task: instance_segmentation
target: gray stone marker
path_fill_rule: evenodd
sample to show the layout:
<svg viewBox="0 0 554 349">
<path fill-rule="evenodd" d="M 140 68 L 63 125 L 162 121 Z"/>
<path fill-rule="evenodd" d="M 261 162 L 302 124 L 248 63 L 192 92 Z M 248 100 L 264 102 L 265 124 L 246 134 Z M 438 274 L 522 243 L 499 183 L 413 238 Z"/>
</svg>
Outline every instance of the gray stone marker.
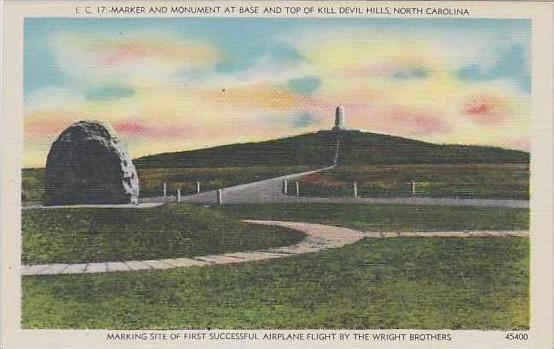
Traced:
<svg viewBox="0 0 554 349">
<path fill-rule="evenodd" d="M 131 158 L 113 132 L 106 126 L 96 121 L 80 121 L 73 124 L 63 131 L 52 145 L 48 154 L 45 173 L 45 183 L 46 205 L 99 204 L 119 204 L 138 203 L 139 191 L 139 185 L 137 173 Z"/>
</svg>

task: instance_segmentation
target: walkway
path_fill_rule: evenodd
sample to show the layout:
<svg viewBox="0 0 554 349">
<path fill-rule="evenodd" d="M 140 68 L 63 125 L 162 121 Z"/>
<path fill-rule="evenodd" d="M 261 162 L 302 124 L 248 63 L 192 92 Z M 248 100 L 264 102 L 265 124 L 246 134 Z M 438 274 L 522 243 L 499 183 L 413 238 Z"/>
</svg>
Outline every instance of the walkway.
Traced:
<svg viewBox="0 0 554 349">
<path fill-rule="evenodd" d="M 349 204 L 393 204 L 416 205 L 445 206 L 464 206 L 487 207 L 525 208 L 529 208 L 529 201 L 525 200 L 493 199 L 474 199 L 452 198 L 413 197 L 379 198 L 357 197 L 359 198 L 349 197 L 334 197 L 329 198 L 309 197 L 295 197 L 282 195 L 286 197 L 283 201 L 276 201 L 274 202 L 293 203 L 304 203 Z"/>
<path fill-rule="evenodd" d="M 155 207 L 165 204 L 162 202 L 144 202 L 146 203 L 132 204 L 89 204 L 67 205 L 54 205 L 50 206 L 42 205 L 35 205 L 21 206 L 22 210 L 41 209 L 71 208 L 116 208 L 125 209 L 129 208 L 136 209 L 142 209 Z"/>
<path fill-rule="evenodd" d="M 303 241 L 293 245 L 256 251 L 227 253 L 218 255 L 211 255 L 186 258 L 176 258 L 152 260 L 141 260 L 68 264 L 64 263 L 29 265 L 22 265 L 22 275 L 45 275 L 95 273 L 163 269 L 197 266 L 205 266 L 222 264 L 241 263 L 287 257 L 307 253 L 312 253 L 327 249 L 341 247 L 355 242 L 365 237 L 374 238 L 421 237 L 456 237 L 460 238 L 483 237 L 528 237 L 528 232 L 522 231 L 484 231 L 462 232 L 363 232 L 347 228 L 320 224 L 279 221 L 244 220 L 249 223 L 276 226 L 298 230 L 308 235 Z"/>
<path fill-rule="evenodd" d="M 287 202 L 286 200 L 295 198 L 283 194 L 283 181 L 288 179 L 290 187 L 290 180 L 322 171 L 331 169 L 335 166 L 330 166 L 324 168 L 281 176 L 255 182 L 243 184 L 222 189 L 223 204 L 263 203 Z M 213 204 L 217 203 L 217 191 L 213 190 L 198 194 L 182 197 L 182 202 L 209 204 Z"/>
</svg>

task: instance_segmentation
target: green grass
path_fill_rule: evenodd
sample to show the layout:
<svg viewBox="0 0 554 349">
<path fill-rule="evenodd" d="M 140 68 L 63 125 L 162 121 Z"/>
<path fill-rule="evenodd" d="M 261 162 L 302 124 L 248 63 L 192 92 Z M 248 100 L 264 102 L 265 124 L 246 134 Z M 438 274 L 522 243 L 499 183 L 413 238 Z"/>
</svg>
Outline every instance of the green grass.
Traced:
<svg viewBox="0 0 554 349">
<path fill-rule="evenodd" d="M 138 169 L 141 197 L 161 196 L 163 192 L 163 182 L 166 182 L 168 193 L 174 196 L 177 189 L 181 189 L 181 193 L 184 195 L 196 193 L 196 182 L 200 180 L 201 191 L 205 191 L 223 188 L 245 183 L 258 181 L 287 174 L 307 171 L 314 168 L 307 166 L 229 166 L 224 167 L 184 168 L 162 168 L 156 169 L 152 168 Z"/>
<path fill-rule="evenodd" d="M 26 210 L 22 212 L 22 261 L 26 264 L 32 264 L 62 262 L 90 262 L 182 257 L 187 257 L 237 251 L 253 250 L 296 243 L 304 238 L 303 233 L 281 228 L 246 224 L 228 217 L 217 211 L 190 205 L 169 205 L 161 207 L 146 209 L 122 209 L 88 208 L 37 210 Z"/>
<path fill-rule="evenodd" d="M 319 223 L 349 227 L 356 229 L 376 231 L 415 231 L 468 230 L 529 230 L 529 209 L 494 208 L 482 207 L 407 205 L 342 204 L 266 204 L 264 205 L 224 205 L 213 209 L 218 210 L 236 218 L 250 219 L 285 220 Z"/>
<path fill-rule="evenodd" d="M 30 204 L 35 204 L 43 202 L 44 198 L 45 189 L 44 188 L 44 168 L 33 168 L 29 169 L 22 169 L 22 191 L 21 198 L 23 203 Z"/>
<path fill-rule="evenodd" d="M 340 152 L 339 163 L 349 165 L 371 164 L 420 164 L 429 163 L 442 164 L 473 163 L 529 163 L 529 153 L 525 152 L 495 147 L 433 144 L 394 136 L 352 130 L 337 132 L 322 131 L 260 142 L 234 144 L 196 150 L 157 154 L 138 158 L 134 162 L 141 168 L 209 167 L 266 165 L 277 166 L 289 166 L 306 165 L 322 167 L 333 164 L 337 141 L 340 137 Z"/>
<path fill-rule="evenodd" d="M 177 329 L 188 328 L 295 329 L 321 328 L 368 329 L 384 328 L 509 330 L 529 328 L 529 241 L 522 238 L 427 239 L 423 238 L 367 239 L 339 249 L 263 262 L 198 268 L 82 275 L 23 277 L 22 324 L 24 328 Z"/>
<path fill-rule="evenodd" d="M 502 197 L 528 197 L 528 174 L 525 170 L 531 156 L 526 152 L 494 147 L 434 144 L 388 135 L 349 130 L 340 132 L 322 131 L 260 142 L 227 145 L 210 148 L 144 156 L 133 161 L 138 172 L 142 197 L 161 195 L 164 181 L 168 184 L 170 192 L 180 189 L 186 194 L 194 193 L 196 181 L 200 181 L 202 190 L 216 189 L 292 173 L 328 166 L 333 163 L 338 139 L 340 142 L 340 155 L 338 161 L 340 165 L 351 166 L 346 168 L 382 165 L 420 164 L 438 164 L 453 168 L 446 176 L 450 178 L 441 183 L 443 175 L 433 172 L 441 167 L 432 167 L 433 171 L 390 173 L 397 180 L 393 186 L 386 180 L 380 180 L 375 184 L 361 185 L 359 194 L 371 193 L 385 196 L 408 190 L 409 186 L 395 187 L 409 181 L 417 173 L 416 181 L 421 181 L 420 190 L 428 190 L 430 195 L 451 194 L 452 184 L 457 189 L 459 184 L 463 184 L 461 194 L 466 193 L 466 189 L 475 191 L 476 197 L 494 197 L 498 194 Z M 35 203 L 43 201 L 44 191 L 42 180 L 44 169 L 23 169 L 22 202 Z M 466 173 L 463 169 L 456 173 L 459 164 L 499 164 L 495 174 Z M 511 177 L 511 169 L 505 173 L 501 170 L 508 164 L 519 164 L 523 170 Z M 497 174 L 506 188 L 491 190 L 491 180 Z M 354 177 L 360 177 L 360 185 L 367 177 L 363 171 Z M 350 195 L 351 183 L 346 183 L 345 192 Z M 303 186 L 302 190 L 322 191 Z M 351 182 L 351 179 L 341 178 L 341 181 Z"/>
<path fill-rule="evenodd" d="M 339 166 L 330 170 L 305 176 L 299 179 L 301 196 L 331 197 L 336 196 L 353 196 L 353 182 L 357 183 L 359 196 L 366 197 L 405 197 L 412 196 L 410 181 L 415 181 L 415 196 L 438 197 L 483 198 L 518 199 L 529 200 L 529 164 L 450 164 L 446 165 L 434 164 L 419 165 L 349 165 Z M 295 195 L 294 189 L 290 194 Z"/>
<path fill-rule="evenodd" d="M 529 325 L 529 241 L 522 238 L 404 238 L 400 239 L 366 239 L 342 248 L 274 260 L 242 264 L 137 272 L 75 275 L 23 276 L 22 326 L 26 328 L 178 329 L 187 328 L 281 329 L 332 328 L 359 329 L 370 328 L 465 329 L 498 330 L 527 329 Z M 275 205 L 234 205 L 206 208 L 173 205 L 158 209 L 130 210 L 139 220 L 154 217 L 157 222 L 174 222 L 163 217 L 177 217 L 181 228 L 203 223 L 220 229 L 212 235 L 208 232 L 190 237 L 197 250 L 203 250 L 207 242 L 216 249 L 240 242 L 240 249 L 261 233 L 253 230 L 233 232 L 237 218 L 281 219 L 332 224 L 372 230 L 421 230 L 528 229 L 529 211 L 524 209 L 387 205 Z M 64 226 L 69 231 L 80 226 L 78 217 L 62 215 L 83 212 L 85 223 L 100 229 L 107 218 L 99 215 L 96 220 L 86 216 L 87 210 L 64 210 L 32 211 L 35 224 L 47 224 L 49 220 L 39 214 L 61 213 L 49 218 L 57 224 L 67 218 Z M 143 251 L 166 249 L 167 236 L 156 234 Z M 55 245 L 62 253 L 68 249 L 74 253 L 87 250 L 86 246 L 68 244 L 71 238 Z M 113 252 L 128 248 L 129 236 L 116 248 Z M 121 210 L 104 210 L 113 213 L 112 222 L 121 216 Z M 55 239 L 55 233 L 42 235 L 42 240 Z M 132 218 L 123 218 L 122 226 L 132 225 Z M 278 230 L 271 239 L 286 236 Z"/>
</svg>

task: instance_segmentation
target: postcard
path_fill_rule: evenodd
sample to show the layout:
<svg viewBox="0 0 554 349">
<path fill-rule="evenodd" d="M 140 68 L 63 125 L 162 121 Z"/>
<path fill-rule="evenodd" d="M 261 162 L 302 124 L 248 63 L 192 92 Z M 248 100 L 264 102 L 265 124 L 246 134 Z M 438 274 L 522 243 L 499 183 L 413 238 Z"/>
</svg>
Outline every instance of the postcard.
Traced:
<svg viewBox="0 0 554 349">
<path fill-rule="evenodd" d="M 552 2 L 243 1 L 6 1 L 2 2 L 1 235 L 1 348 L 192 348 L 551 348 L 553 344 L 552 99 Z"/>
</svg>

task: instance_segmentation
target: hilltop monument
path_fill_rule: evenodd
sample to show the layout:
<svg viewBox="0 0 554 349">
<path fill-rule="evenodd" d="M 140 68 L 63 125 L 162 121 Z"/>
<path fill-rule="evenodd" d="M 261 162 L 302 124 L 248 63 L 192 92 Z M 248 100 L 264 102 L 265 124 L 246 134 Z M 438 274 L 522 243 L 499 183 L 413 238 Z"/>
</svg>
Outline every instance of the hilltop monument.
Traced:
<svg viewBox="0 0 554 349">
<path fill-rule="evenodd" d="M 52 145 L 47 158 L 45 174 L 46 205 L 97 204 L 121 204 L 138 203 L 139 185 L 137 173 L 131 158 L 124 149 L 120 141 L 106 126 L 96 121 L 80 121 L 71 125 L 63 131 Z"/>
<path fill-rule="evenodd" d="M 332 130 L 335 131 L 345 130 L 345 111 L 344 107 L 340 105 L 336 107 L 335 118 L 335 124 Z"/>
</svg>

